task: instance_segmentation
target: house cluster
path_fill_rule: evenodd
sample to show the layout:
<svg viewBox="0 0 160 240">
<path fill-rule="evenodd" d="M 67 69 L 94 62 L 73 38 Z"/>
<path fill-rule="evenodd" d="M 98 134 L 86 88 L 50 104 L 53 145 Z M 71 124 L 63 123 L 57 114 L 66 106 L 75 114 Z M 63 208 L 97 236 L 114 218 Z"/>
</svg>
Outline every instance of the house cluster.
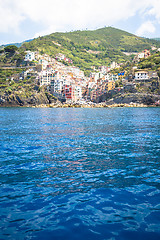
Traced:
<svg viewBox="0 0 160 240">
<path fill-rule="evenodd" d="M 108 73 L 113 69 L 117 68 L 121 68 L 119 67 L 123 64 L 119 64 L 114 61 L 109 65 L 111 66 L 100 66 L 98 69 L 98 71 L 104 75 Z M 95 70 L 96 70 L 93 66 L 92 68 Z"/>
<path fill-rule="evenodd" d="M 149 58 L 147 57 L 151 56 L 151 54 L 149 50 L 145 49 L 144 51 L 137 53 L 136 54 L 134 58 L 134 62 L 140 61 L 140 60 L 144 58 Z M 135 54 L 134 52 L 133 54 Z"/>
<path fill-rule="evenodd" d="M 58 53 L 55 58 L 56 59 L 58 60 L 67 62 L 73 64 L 72 60 L 71 59 L 66 57 L 64 54 L 60 53 Z"/>
<path fill-rule="evenodd" d="M 60 53 L 56 55 L 56 58 L 52 58 L 45 54 L 41 55 L 37 52 L 26 51 L 25 61 L 35 61 L 37 62 L 36 66 L 34 70 L 30 70 L 30 69 L 25 72 L 24 76 L 31 76 L 31 74 L 36 73 L 36 79 L 38 79 L 40 86 L 46 85 L 50 88 L 51 92 L 58 96 L 62 96 L 68 101 L 73 101 L 75 102 L 80 101 L 83 99 L 94 101 L 98 97 L 103 94 L 115 88 L 115 83 L 118 79 L 118 74 L 116 75 L 110 74 L 109 71 L 118 65 L 114 62 L 112 63 L 110 67 L 103 66 L 99 67 L 98 72 L 90 73 L 90 76 L 88 77 L 85 76 L 83 71 L 73 65 L 69 66 L 64 65 L 61 61 L 65 59 L 65 55 Z M 71 58 L 69 62 L 72 62 Z"/>
<path fill-rule="evenodd" d="M 150 56 L 151 56 L 151 54 L 149 50 L 145 49 L 145 50 L 139 53 L 138 54 L 138 59 L 147 58 Z"/>
<path fill-rule="evenodd" d="M 110 71 L 115 68 L 117 69 L 122 65 L 115 63 L 117 62 L 112 62 L 110 66 L 101 66 L 97 69 L 92 66 L 93 72 L 91 72 L 89 77 L 85 76 L 83 71 L 76 67 L 72 65 L 67 66 L 62 63 L 62 60 L 73 62 L 71 59 L 65 60 L 66 59 L 65 55 L 60 53 L 56 55 L 56 58 L 52 58 L 46 54 L 41 55 L 37 52 L 26 51 L 25 61 L 34 61 L 36 62 L 34 70 L 29 68 L 24 74 L 22 78 L 27 76 L 31 77 L 32 75 L 39 83 L 40 87 L 46 85 L 54 95 L 64 98 L 67 101 L 72 101 L 76 102 L 81 100 L 94 101 L 101 96 L 114 89 L 116 84 L 115 83 L 119 80 L 123 80 L 124 83 L 129 82 L 129 87 L 132 81 L 134 84 L 141 81 L 145 82 L 149 81 L 153 79 L 157 80 L 158 76 L 156 72 L 152 71 L 133 69 L 135 75 L 131 75 L 127 78 L 124 71 L 117 74 L 112 74 Z M 141 53 L 139 53 L 139 58 L 151 56 L 149 50 L 145 50 Z"/>
<path fill-rule="evenodd" d="M 118 78 L 118 75 L 109 74 L 108 72 L 108 74 L 100 76 L 100 77 L 96 79 L 95 77 L 91 76 L 89 81 L 87 83 L 85 95 L 86 100 L 88 100 L 95 101 L 96 99 L 109 91 L 114 89 L 115 87 L 115 82 Z M 101 75 L 100 73 L 99 75 Z"/>
</svg>

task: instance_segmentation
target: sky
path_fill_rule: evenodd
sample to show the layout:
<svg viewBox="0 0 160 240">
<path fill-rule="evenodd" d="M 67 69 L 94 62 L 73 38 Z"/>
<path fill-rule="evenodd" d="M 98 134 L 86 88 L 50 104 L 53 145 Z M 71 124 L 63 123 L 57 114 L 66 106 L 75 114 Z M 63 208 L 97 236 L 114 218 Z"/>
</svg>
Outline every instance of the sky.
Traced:
<svg viewBox="0 0 160 240">
<path fill-rule="evenodd" d="M 121 29 L 139 36 L 150 38 L 159 37 L 160 39 L 160 0 L 0 0 L 0 45 L 10 43 L 20 42 L 56 32 L 66 32 L 76 30 L 92 30 L 104 27 L 110 26 Z"/>
</svg>

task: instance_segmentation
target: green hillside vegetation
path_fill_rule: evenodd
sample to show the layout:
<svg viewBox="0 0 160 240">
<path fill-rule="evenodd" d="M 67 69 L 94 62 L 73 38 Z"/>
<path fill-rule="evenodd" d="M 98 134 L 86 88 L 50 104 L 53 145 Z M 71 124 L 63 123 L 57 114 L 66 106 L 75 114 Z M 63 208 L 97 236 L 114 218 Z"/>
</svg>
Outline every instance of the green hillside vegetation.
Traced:
<svg viewBox="0 0 160 240">
<path fill-rule="evenodd" d="M 109 65 L 113 61 L 119 62 L 124 62 L 132 58 L 127 56 L 122 52 L 137 52 L 141 51 L 145 49 L 151 49 L 151 45 L 152 46 L 160 47 L 160 43 L 155 40 L 152 40 L 138 37 L 134 35 L 121 30 L 110 27 L 104 28 L 92 31 L 78 31 L 63 33 L 55 33 L 42 37 L 40 37 L 28 43 L 24 43 L 21 48 L 26 49 L 24 50 L 38 51 L 42 54 L 44 53 L 48 54 L 54 58 L 59 52 L 65 54 L 68 58 L 72 59 L 74 65 L 86 71 L 86 72 L 91 70 L 91 66 L 97 67 L 101 65 Z"/>
<path fill-rule="evenodd" d="M 33 93 L 35 86 L 35 82 L 30 77 L 29 79 L 27 78 L 22 81 L 22 80 L 17 81 L 17 82 L 11 79 L 12 76 L 14 76 L 14 77 L 23 71 L 24 70 L 20 69 L 16 68 L 17 69 L 0 69 L 0 88 L 1 96 L 7 96 L 12 98 L 12 94 L 13 95 L 24 97 L 28 97 Z"/>
<path fill-rule="evenodd" d="M 27 91 L 29 94 L 29 92 L 34 89 L 35 83 L 32 78 L 27 78 L 22 81 L 23 80 L 20 80 L 16 82 L 13 80 L 11 80 L 11 76 L 15 76 L 22 72 L 24 70 L 20 69 L 0 69 L 0 74 L 1 76 L 0 81 L 1 93 L 5 92 L 6 93 L 10 93 L 14 91 L 19 91 L 19 89 L 24 89 L 24 91 L 27 95 Z"/>
<path fill-rule="evenodd" d="M 4 69 L 0 68 L 0 83 L 1 91 L 2 89 L 7 87 L 9 82 L 11 81 L 11 77 L 14 75 L 16 75 L 22 72 L 23 70 L 18 68 L 14 69 Z"/>
<path fill-rule="evenodd" d="M 53 95 L 49 93 L 46 86 L 42 86 L 40 89 L 38 82 L 36 82 L 32 77 L 30 78 L 26 78 L 23 80 L 16 81 L 8 79 L 4 81 L 4 84 L 0 83 L 0 106 L 29 106 L 43 104 L 49 104 L 57 101 L 57 98 L 53 96 Z"/>
<path fill-rule="evenodd" d="M 25 52 L 23 48 L 19 48 L 14 45 L 9 45 L 5 47 L 6 48 L 0 50 L 0 66 L 18 66 L 23 62 L 25 54 Z"/>
<path fill-rule="evenodd" d="M 15 81 L 11 78 L 18 79 L 19 79 L 19 74 L 27 69 L 24 67 L 19 69 L 19 65 L 22 65 L 24 59 L 25 53 L 23 48 L 18 48 L 14 45 L 9 45 L 4 48 L 4 49 L 0 51 L 0 90 L 1 96 L 12 96 L 13 94 L 19 96 L 25 96 L 26 98 L 31 95 L 34 91 L 35 87 L 38 84 L 33 80 L 35 79 L 27 78 L 22 81 L 22 80 Z"/>
<path fill-rule="evenodd" d="M 138 64 L 138 68 L 141 69 L 147 69 L 157 71 L 157 72 L 160 78 L 160 52 L 159 52 L 157 53 L 156 53 L 149 57 L 145 59 L 142 59 Z"/>
<path fill-rule="evenodd" d="M 142 51 L 145 49 L 151 50 L 153 46 L 160 49 L 160 41 L 152 39 L 141 38 L 129 33 L 111 27 L 107 27 L 93 31 L 79 31 L 64 33 L 54 33 L 47 36 L 37 38 L 30 42 L 26 42 L 20 47 L 13 45 L 5 46 L 0 51 L 0 105 L 3 106 L 6 101 L 6 106 L 26 106 L 44 104 L 49 104 L 57 101 L 46 86 L 39 87 L 39 82 L 34 75 L 28 75 L 23 79 L 19 74 L 30 66 L 35 64 L 35 62 L 26 63 L 24 60 L 25 52 L 26 50 L 37 51 L 41 54 L 47 54 L 54 58 L 55 58 L 58 53 L 62 53 L 72 60 L 74 65 L 85 71 L 88 76 L 93 66 L 97 67 L 103 65 L 109 65 L 113 60 L 119 63 L 123 63 L 120 68 L 114 69 L 113 68 L 112 73 L 117 74 L 124 71 L 126 77 L 133 73 L 133 66 L 136 66 L 140 69 L 156 70 L 160 78 L 160 52 L 152 51 L 152 55 L 148 59 L 143 59 L 137 63 L 132 62 L 134 55 L 128 56 L 123 53 L 126 52 L 133 53 Z M 160 86 L 159 81 L 153 81 L 150 83 L 141 85 L 140 83 L 137 88 L 137 92 L 145 94 L 147 93 L 158 94 L 160 93 Z M 122 81 L 120 78 L 119 82 L 116 82 L 116 86 L 123 87 Z M 66 65 L 71 63 L 64 62 Z M 132 99 L 127 100 L 132 102 Z"/>
</svg>

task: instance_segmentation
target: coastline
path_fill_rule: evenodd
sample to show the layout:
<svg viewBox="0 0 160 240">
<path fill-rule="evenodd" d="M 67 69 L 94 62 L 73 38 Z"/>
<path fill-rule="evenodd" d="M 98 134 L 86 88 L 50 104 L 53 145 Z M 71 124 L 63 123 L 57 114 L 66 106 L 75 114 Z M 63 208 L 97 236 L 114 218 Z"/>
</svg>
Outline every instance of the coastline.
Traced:
<svg viewBox="0 0 160 240">
<path fill-rule="evenodd" d="M 141 93 L 126 93 L 117 95 L 112 98 L 108 99 L 107 100 L 95 103 L 96 102 L 84 102 L 86 101 L 80 102 L 62 102 L 55 98 L 51 98 L 50 95 L 46 96 L 45 92 L 41 92 L 40 94 L 29 96 L 31 97 L 26 97 L 16 94 L 1 96 L 0 97 L 0 107 L 21 107 L 42 108 L 103 108 L 124 107 L 156 107 L 160 106 L 160 95 Z"/>
<path fill-rule="evenodd" d="M 138 103 L 128 104 L 114 104 L 108 105 L 104 103 L 87 104 L 77 104 L 71 103 L 73 104 L 69 104 L 65 103 L 67 104 L 43 104 L 36 106 L 32 106 L 32 108 L 109 108 L 130 107 L 141 107 L 139 108 L 148 107 L 159 107 L 155 105 L 136 104 Z"/>
<path fill-rule="evenodd" d="M 111 104 L 109 105 L 105 103 L 99 103 L 87 104 L 69 103 L 51 103 L 53 104 L 48 104 L 30 105 L 22 105 L 24 106 L 16 105 L 12 105 L 0 106 L 0 108 L 9 108 L 13 107 L 26 108 L 123 108 L 125 107 L 130 108 L 128 107 L 133 108 L 133 107 L 140 108 L 156 107 L 160 107 L 160 106 L 153 104 L 155 105 L 148 105 L 140 103 L 134 103 L 128 104 L 124 103 L 116 104 Z"/>
</svg>

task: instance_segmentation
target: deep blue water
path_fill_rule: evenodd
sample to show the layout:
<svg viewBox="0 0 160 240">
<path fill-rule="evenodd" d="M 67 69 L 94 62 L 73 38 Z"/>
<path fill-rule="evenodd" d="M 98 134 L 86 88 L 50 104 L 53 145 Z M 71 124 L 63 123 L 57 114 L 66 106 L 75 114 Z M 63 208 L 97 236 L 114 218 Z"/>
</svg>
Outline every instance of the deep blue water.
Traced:
<svg viewBox="0 0 160 240">
<path fill-rule="evenodd" d="M 62 239 L 67 240 L 160 240 L 160 108 L 125 108 L 103 109 L 56 109 L 42 108 L 38 109 L 26 108 L 0 108 L 0 128 L 1 132 L 0 145 L 0 228 L 0 240 L 58 240 Z"/>
</svg>

